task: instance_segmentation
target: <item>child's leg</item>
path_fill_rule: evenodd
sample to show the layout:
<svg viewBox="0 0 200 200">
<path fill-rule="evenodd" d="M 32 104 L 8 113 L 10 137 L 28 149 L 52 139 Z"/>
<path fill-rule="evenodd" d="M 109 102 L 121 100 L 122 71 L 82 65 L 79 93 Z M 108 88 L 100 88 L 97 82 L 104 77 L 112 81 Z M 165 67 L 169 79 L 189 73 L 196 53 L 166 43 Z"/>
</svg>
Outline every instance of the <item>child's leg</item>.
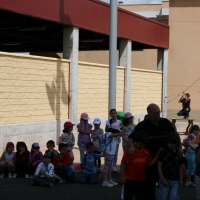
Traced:
<svg viewBox="0 0 200 200">
<path fill-rule="evenodd" d="M 124 185 L 124 196 L 123 200 L 132 200 L 134 195 L 134 192 L 136 188 L 136 184 L 135 181 L 129 180 L 128 179 Z"/>
<path fill-rule="evenodd" d="M 170 187 L 169 185 L 170 189 L 169 199 L 172 200 L 176 200 L 180 198 L 178 198 L 179 196 L 179 181 L 175 180 L 170 180 Z"/>
<path fill-rule="evenodd" d="M 158 196 L 158 200 L 168 200 L 169 199 L 170 187 L 169 186 L 165 186 L 162 182 L 163 181 L 159 180 L 159 184 L 160 188 L 159 186 Z"/>
<path fill-rule="evenodd" d="M 113 171 L 117 171 L 116 167 L 118 156 L 119 143 L 118 145 L 117 143 L 116 148 L 116 149 L 113 162 Z"/>
<path fill-rule="evenodd" d="M 4 173 L 5 167 L 5 162 L 1 161 L 3 162 L 0 162 L 0 169 L 1 173 Z"/>
<path fill-rule="evenodd" d="M 105 161 L 103 170 L 104 178 L 104 182 L 108 182 L 106 181 L 111 180 L 111 169 L 114 155 L 105 154 L 104 157 Z"/>
<path fill-rule="evenodd" d="M 136 183 L 135 189 L 136 187 L 135 193 L 134 191 L 135 197 L 135 199 L 147 200 L 148 199 L 147 196 L 147 189 L 148 191 L 147 185 L 147 181 L 145 180 L 143 181 L 138 181 L 134 182 Z"/>
<path fill-rule="evenodd" d="M 195 184 L 196 196 L 196 200 L 200 200 L 200 176 L 196 176 L 195 174 Z"/>
<path fill-rule="evenodd" d="M 94 173 L 89 175 L 89 180 L 91 184 L 96 184 L 97 183 L 96 174 L 97 173 Z"/>
<path fill-rule="evenodd" d="M 98 161 L 98 168 L 102 167 L 101 166 L 101 158 L 99 158 Z"/>
<path fill-rule="evenodd" d="M 188 187 L 191 182 L 191 173 L 194 173 L 196 165 L 195 162 L 195 155 L 194 154 L 190 154 L 186 153 L 186 158 L 188 163 L 187 176 L 187 183 L 186 184 Z"/>
<path fill-rule="evenodd" d="M 9 162 L 8 165 L 8 173 L 12 173 L 14 169 L 14 164 L 11 162 Z"/>
<path fill-rule="evenodd" d="M 83 146 L 77 145 L 79 146 L 80 156 L 80 163 L 81 161 L 84 156 L 85 151 L 85 147 Z"/>
<path fill-rule="evenodd" d="M 80 183 L 83 184 L 87 183 L 87 174 L 83 172 L 82 171 L 80 179 Z"/>
<path fill-rule="evenodd" d="M 70 157 L 70 163 L 72 166 L 74 159 L 74 155 L 72 150 L 69 150 L 68 153 Z"/>
</svg>

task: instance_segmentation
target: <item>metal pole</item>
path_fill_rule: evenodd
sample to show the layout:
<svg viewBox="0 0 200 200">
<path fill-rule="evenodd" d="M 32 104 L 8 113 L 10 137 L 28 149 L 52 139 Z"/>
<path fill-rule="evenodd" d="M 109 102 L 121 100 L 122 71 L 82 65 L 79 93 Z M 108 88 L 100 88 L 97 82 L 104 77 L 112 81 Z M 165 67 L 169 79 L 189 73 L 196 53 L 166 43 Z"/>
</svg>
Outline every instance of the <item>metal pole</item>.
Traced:
<svg viewBox="0 0 200 200">
<path fill-rule="evenodd" d="M 117 41 L 117 0 L 110 0 L 110 28 L 109 47 L 109 110 L 113 108 L 116 108 L 116 59 Z"/>
</svg>

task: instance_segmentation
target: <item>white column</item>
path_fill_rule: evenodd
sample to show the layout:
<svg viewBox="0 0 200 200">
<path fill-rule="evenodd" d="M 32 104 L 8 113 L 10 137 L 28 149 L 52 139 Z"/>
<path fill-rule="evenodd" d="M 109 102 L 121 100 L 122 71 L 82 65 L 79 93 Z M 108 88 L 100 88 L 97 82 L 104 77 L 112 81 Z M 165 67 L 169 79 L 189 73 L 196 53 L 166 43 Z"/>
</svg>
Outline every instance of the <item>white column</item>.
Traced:
<svg viewBox="0 0 200 200">
<path fill-rule="evenodd" d="M 164 114 L 161 116 L 166 118 L 167 116 L 167 86 L 168 82 L 167 84 L 168 78 L 168 49 L 164 49 L 163 56 L 163 70 L 162 68 L 163 74 L 163 79 L 162 92 L 163 90 L 162 95 L 162 113 Z"/>
<path fill-rule="evenodd" d="M 131 94 L 130 96 L 131 90 L 131 61 L 132 45 L 132 41 L 130 40 L 125 39 L 121 39 L 120 41 L 119 48 L 119 65 L 125 67 L 125 71 L 124 86 L 124 112 L 130 111 L 130 102 Z"/>
<path fill-rule="evenodd" d="M 79 28 L 75 27 L 64 27 L 63 30 L 63 58 L 65 59 L 69 59 L 70 61 L 70 72 L 69 76 L 70 80 L 69 89 L 69 118 L 72 123 L 76 123 L 77 117 L 78 97 L 78 62 L 79 42 Z"/>
</svg>

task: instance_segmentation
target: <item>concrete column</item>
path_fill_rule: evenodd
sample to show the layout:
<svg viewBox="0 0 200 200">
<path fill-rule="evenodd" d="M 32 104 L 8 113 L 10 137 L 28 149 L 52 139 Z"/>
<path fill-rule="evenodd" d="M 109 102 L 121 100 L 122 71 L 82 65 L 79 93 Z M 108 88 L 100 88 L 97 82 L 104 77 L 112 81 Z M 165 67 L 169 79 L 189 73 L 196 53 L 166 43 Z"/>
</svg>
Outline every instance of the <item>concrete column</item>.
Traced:
<svg viewBox="0 0 200 200">
<path fill-rule="evenodd" d="M 130 96 L 131 90 L 131 61 L 132 45 L 132 41 L 130 40 L 125 39 L 121 39 L 120 41 L 119 48 L 119 65 L 125 67 L 125 71 L 124 86 L 124 112 L 130 111 L 130 102 L 131 94 Z"/>
<path fill-rule="evenodd" d="M 69 59 L 70 61 L 70 72 L 69 77 L 70 75 L 69 98 L 69 118 L 72 123 L 77 123 L 77 117 L 78 97 L 78 62 L 79 42 L 79 28 L 75 27 L 64 27 L 63 30 L 63 58 L 65 59 Z"/>
<path fill-rule="evenodd" d="M 158 49 L 157 52 L 157 69 L 158 71 L 162 71 L 163 65 L 163 49 Z"/>
<path fill-rule="evenodd" d="M 168 78 L 168 49 L 164 49 L 163 56 L 163 70 L 162 68 L 163 73 L 163 77 L 162 92 L 163 90 L 162 95 L 162 117 L 165 117 L 166 119 L 167 115 L 167 86 L 168 82 L 167 84 Z"/>
</svg>

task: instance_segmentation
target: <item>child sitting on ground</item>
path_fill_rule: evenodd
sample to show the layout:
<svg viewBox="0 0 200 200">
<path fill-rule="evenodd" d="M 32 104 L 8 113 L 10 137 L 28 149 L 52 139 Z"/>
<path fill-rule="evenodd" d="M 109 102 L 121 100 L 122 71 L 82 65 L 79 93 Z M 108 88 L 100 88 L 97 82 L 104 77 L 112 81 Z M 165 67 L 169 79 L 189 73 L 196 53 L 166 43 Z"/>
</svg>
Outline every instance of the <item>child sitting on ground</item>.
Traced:
<svg viewBox="0 0 200 200">
<path fill-rule="evenodd" d="M 147 198 L 147 190 L 146 173 L 146 169 L 147 165 L 153 166 L 156 162 L 158 158 L 158 154 L 159 154 L 161 150 L 159 150 L 159 151 L 153 159 L 149 150 L 145 148 L 146 143 L 147 145 L 148 139 L 148 134 L 144 131 L 140 131 L 136 133 L 134 146 L 136 150 L 132 157 L 128 154 L 130 147 L 126 149 L 121 162 L 121 166 L 120 170 L 121 174 L 121 183 L 124 184 L 124 200 L 128 200 L 132 199 L 134 195 L 137 195 L 137 199 L 144 200 L 148 199 Z"/>
<path fill-rule="evenodd" d="M 41 163 L 43 160 L 43 155 L 41 151 L 40 153 L 40 147 L 38 143 L 33 143 L 32 146 L 31 151 L 29 155 L 29 165 L 28 163 L 29 168 L 29 172 L 30 178 L 33 178 L 33 175 L 36 170 L 37 167 L 39 163 Z"/>
<path fill-rule="evenodd" d="M 57 175 L 62 179 L 61 183 L 65 183 L 66 181 L 71 183 L 75 183 L 76 181 L 75 173 L 72 167 L 71 168 L 70 157 L 68 153 L 67 155 L 67 145 L 64 143 L 60 143 L 58 147 L 60 152 L 59 154 L 54 157 L 53 163 L 55 170 L 56 175 Z"/>
<path fill-rule="evenodd" d="M 43 162 L 42 162 L 39 164 L 38 165 L 34 175 L 33 179 L 32 179 L 34 187 L 36 185 L 44 186 L 53 187 L 56 180 L 54 177 L 54 167 L 52 163 L 51 162 L 51 155 L 47 153 L 43 155 Z"/>
<path fill-rule="evenodd" d="M 158 173 L 160 178 L 159 183 L 159 190 L 158 199 L 161 200 L 166 199 L 164 200 L 180 199 L 179 196 L 179 186 L 182 185 L 182 162 L 183 164 L 182 156 L 179 151 L 179 147 L 181 143 L 179 134 L 176 132 L 172 132 L 168 134 L 166 139 L 167 143 L 166 147 L 163 148 L 158 158 L 158 165 L 157 163 Z"/>
<path fill-rule="evenodd" d="M 14 169 L 16 160 L 16 155 L 14 151 L 14 144 L 12 142 L 8 142 L 6 146 L 6 149 L 3 153 L 0 160 L 0 169 L 1 173 L 0 178 L 4 178 L 4 174 L 7 170 L 8 172 L 8 178 L 16 178 L 16 173 L 15 175 L 14 173 L 12 177 L 12 173 Z"/>
<path fill-rule="evenodd" d="M 102 135 L 103 139 L 104 140 L 106 141 L 105 145 L 104 156 L 105 161 L 104 161 L 103 176 L 104 182 L 103 180 L 102 186 L 105 187 L 113 187 L 114 185 L 118 185 L 118 183 L 113 181 L 111 175 L 112 166 L 114 158 L 114 157 L 116 150 L 116 145 L 118 138 L 116 137 L 122 137 L 123 135 L 122 130 L 121 132 L 120 127 L 118 123 L 112 123 L 108 129 L 108 132 Z"/>
<path fill-rule="evenodd" d="M 87 144 L 86 142 L 86 148 L 87 152 L 82 159 L 81 165 L 82 169 L 82 175 L 81 173 L 80 183 L 83 184 L 87 183 L 88 181 L 93 184 L 95 184 L 97 182 L 96 177 L 96 168 L 95 164 L 98 159 L 100 158 L 101 154 L 95 154 L 94 151 L 94 144 L 92 142 L 88 142 Z"/>
<path fill-rule="evenodd" d="M 68 152 L 67 152 L 70 156 L 70 162 L 72 166 L 74 160 L 73 147 L 75 143 L 75 138 L 73 132 L 72 134 L 73 126 L 76 124 L 72 124 L 72 123 L 68 121 L 69 122 L 65 122 L 64 125 L 64 127 L 63 132 L 59 139 L 59 143 L 65 143 L 67 144 L 67 148 Z"/>
<path fill-rule="evenodd" d="M 54 156 L 58 154 L 58 151 L 54 149 L 55 145 L 55 144 L 53 140 L 49 140 L 46 145 L 48 149 L 48 150 L 45 151 L 45 155 L 47 152 L 51 157 L 51 162 L 53 162 Z"/>
<path fill-rule="evenodd" d="M 94 126 L 94 130 L 92 130 L 92 134 L 91 135 L 92 141 L 94 145 L 94 153 L 101 154 L 101 152 L 99 150 L 99 137 L 102 133 L 103 135 L 103 129 L 100 128 L 101 122 L 102 121 L 98 118 L 95 118 L 93 122 Z M 97 172 L 100 172 L 101 171 L 100 166 L 101 168 L 101 158 L 99 157 L 98 161 L 95 161 L 95 167 L 97 168 Z"/>
<path fill-rule="evenodd" d="M 27 146 L 26 146 L 25 142 L 17 142 L 16 149 L 17 147 L 16 157 L 16 161 L 15 170 L 16 174 L 20 172 L 23 172 L 25 174 L 25 178 L 29 178 L 28 170 L 28 166 L 29 156 L 30 152 L 27 150 Z"/>
</svg>

